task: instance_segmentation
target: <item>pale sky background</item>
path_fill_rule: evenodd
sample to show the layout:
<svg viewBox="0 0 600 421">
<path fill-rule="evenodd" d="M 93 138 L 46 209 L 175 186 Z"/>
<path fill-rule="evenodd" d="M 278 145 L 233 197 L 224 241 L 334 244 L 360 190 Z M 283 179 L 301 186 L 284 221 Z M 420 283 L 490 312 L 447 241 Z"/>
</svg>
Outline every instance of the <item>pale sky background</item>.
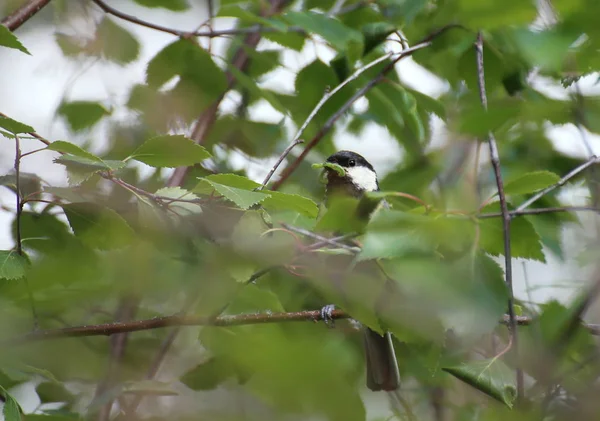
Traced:
<svg viewBox="0 0 600 421">
<path fill-rule="evenodd" d="M 102 123 L 90 132 L 74 137 L 67 131 L 63 122 L 55 117 L 55 111 L 64 96 L 70 100 L 98 100 L 114 110 L 113 119 L 127 120 L 130 116 L 124 109 L 131 85 L 144 82 L 146 64 L 162 47 L 175 40 L 174 36 L 155 31 L 113 18 L 115 22 L 131 31 L 141 44 L 140 57 L 136 62 L 123 68 L 113 64 L 90 60 L 74 61 L 64 58 L 54 39 L 55 26 L 39 24 L 43 21 L 37 17 L 20 28 L 16 34 L 33 55 L 29 56 L 15 50 L 0 48 L 0 111 L 15 119 L 33 126 L 38 133 L 51 140 L 66 140 L 77 143 L 94 138 L 95 153 L 101 151 L 107 132 L 107 123 Z M 548 263 L 514 260 L 514 292 L 518 298 L 528 299 L 527 284 L 531 287 L 531 298 L 539 303 L 553 297 L 566 301 L 590 276 L 590 267 L 582 267 L 577 259 L 586 243 L 596 239 L 593 216 L 580 214 L 584 222 L 583 227 L 570 227 L 564 231 L 567 259 L 562 262 L 547 251 Z M 359 138 L 347 133 L 338 133 L 335 142 L 341 148 L 355 150 L 370 159 L 381 176 L 392 168 L 402 156 L 400 148 L 384 129 L 371 124 Z M 286 92 L 293 92 L 294 72 L 318 56 L 325 62 L 334 56 L 328 48 L 307 41 L 307 46 L 301 55 L 290 51 L 285 53 L 286 68 L 275 71 L 265 78 L 264 86 Z M 206 13 L 200 5 L 185 14 L 141 8 L 131 2 L 109 1 L 122 11 L 165 26 L 191 30 L 205 19 Z M 410 86 L 422 92 L 435 97 L 443 93 L 448 85 L 407 58 L 398 67 L 401 77 Z M 24 158 L 21 171 L 38 173 L 49 185 L 60 186 L 68 184 L 63 166 L 52 163 L 53 152 L 43 152 Z M 548 127 L 548 132 L 559 150 L 573 156 L 584 157 L 588 155 L 580 134 L 575 126 L 567 125 L 559 127 Z M 92 13 L 85 17 L 81 12 L 89 2 L 69 2 L 70 20 L 61 23 L 60 31 L 70 33 L 85 33 L 91 25 L 90 19 L 100 19 L 103 13 L 96 7 L 88 8 Z M 0 175 L 10 172 L 14 163 L 14 142 L 0 137 Z M 534 76 L 530 79 L 535 88 L 554 98 L 566 99 L 569 92 L 549 81 Z M 14 214 L 0 210 L 0 248 L 6 249 L 14 246 L 9 227 Z M 239 167 L 248 166 L 250 176 L 260 182 L 272 164 L 272 159 L 258 164 L 249 163 L 240 155 L 234 159 Z M 278 122 L 280 118 L 269 105 L 264 104 L 252 107 L 251 114 L 255 120 Z M 562 197 L 572 204 L 583 204 L 587 193 L 584 189 L 563 189 Z M 596 84 L 597 74 L 580 81 L 580 89 L 587 95 L 598 95 L 600 86 Z M 444 140 L 443 124 L 438 120 L 434 120 L 434 144 L 441 144 Z M 6 189 L 0 189 L 0 202 L 7 206 L 14 206 L 14 195 Z M 600 136 L 587 133 L 594 154 L 600 154 Z M 33 140 L 23 140 L 23 152 L 44 146 Z M 228 21 L 219 21 L 215 27 L 229 27 Z M 229 98 L 223 110 L 233 107 L 233 98 Z M 212 47 L 218 50 L 223 41 L 215 40 Z M 290 140 L 295 132 L 293 126 L 288 125 Z M 269 42 L 262 42 L 258 48 L 269 47 Z M 50 5 L 45 13 L 51 13 Z"/>
</svg>

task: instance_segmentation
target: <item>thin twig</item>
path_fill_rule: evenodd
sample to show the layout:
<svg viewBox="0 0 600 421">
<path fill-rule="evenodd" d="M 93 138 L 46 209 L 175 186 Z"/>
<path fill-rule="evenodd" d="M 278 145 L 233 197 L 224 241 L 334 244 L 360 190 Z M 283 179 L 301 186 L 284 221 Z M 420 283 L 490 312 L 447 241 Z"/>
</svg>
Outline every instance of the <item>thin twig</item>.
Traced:
<svg viewBox="0 0 600 421">
<path fill-rule="evenodd" d="M 19 135 L 15 135 L 15 155 L 14 168 L 15 172 L 16 202 L 16 235 L 17 239 L 16 244 L 17 251 L 19 255 L 23 255 L 22 243 L 21 220 L 21 216 L 23 208 L 21 192 L 20 185 L 20 167 L 21 155 Z"/>
<path fill-rule="evenodd" d="M 263 181 L 261 186 L 256 190 L 260 190 L 264 189 L 276 170 L 281 164 L 286 157 L 296 145 L 304 142 L 300 139 L 295 139 L 283 152 L 280 156 Z"/>
<path fill-rule="evenodd" d="M 283 32 L 276 28 L 268 27 L 264 27 L 260 25 L 256 25 L 246 28 L 234 28 L 222 30 L 196 31 L 186 31 L 170 28 L 145 21 L 129 14 L 124 13 L 112 7 L 102 0 L 92 0 L 95 4 L 105 12 L 123 20 L 158 31 L 171 34 L 181 38 L 203 37 L 212 38 L 223 36 L 228 36 L 243 35 L 257 33 L 264 33 Z M 291 27 L 286 29 L 290 32 L 305 33 L 305 31 L 297 27 Z"/>
<path fill-rule="evenodd" d="M 10 344 L 11 346 L 35 341 L 65 338 L 99 336 L 109 336 L 122 333 L 142 331 L 177 326 L 206 326 L 223 327 L 253 324 L 259 324 L 306 321 L 322 321 L 321 309 L 293 312 L 272 312 L 226 315 L 215 317 L 183 315 L 179 314 L 135 321 L 106 323 L 97 325 L 86 325 L 55 329 L 40 330 L 31 332 L 22 336 L 1 341 L 2 345 Z M 594 335 L 600 336 L 600 324 L 581 324 L 584 328 Z M 518 316 L 514 319 L 518 325 L 527 326 L 533 323 L 534 319 L 524 316 Z M 349 314 L 341 310 L 333 310 L 332 319 L 343 319 L 350 318 Z M 509 316 L 505 315 L 498 324 L 508 325 L 510 321 Z"/>
<path fill-rule="evenodd" d="M 16 218 L 16 250 L 19 255 L 23 256 L 22 239 L 22 223 L 21 218 L 25 201 L 22 200 L 22 197 L 20 185 L 20 164 L 21 158 L 20 139 L 18 135 L 15 135 L 15 159 L 14 166 L 15 174 Z M 28 298 L 32 314 L 34 330 L 38 330 L 38 318 L 33 295 L 26 276 L 24 279 L 24 285 L 28 295 Z"/>
<path fill-rule="evenodd" d="M 512 217 L 515 217 L 527 215 L 535 215 L 551 213 L 574 212 L 585 211 L 596 212 L 600 213 L 600 208 L 596 208 L 587 206 L 567 206 L 563 207 L 552 207 L 544 208 L 526 209 L 521 211 L 515 210 L 509 211 L 509 215 Z M 477 215 L 477 219 L 485 219 L 499 217 L 503 216 L 501 212 L 496 212 L 492 213 L 486 213 Z"/>
<path fill-rule="evenodd" d="M 8 28 L 12 32 L 19 28 L 20 26 L 31 18 L 50 2 L 50 0 L 30 0 L 22 5 L 21 7 L 11 14 L 3 19 L 0 23 Z"/>
<path fill-rule="evenodd" d="M 600 162 L 600 159 L 596 156 L 592 156 L 591 158 L 582 164 L 571 171 L 566 175 L 560 179 L 557 183 L 542 190 L 524 202 L 516 208 L 516 211 L 519 212 L 524 210 L 532 204 L 553 190 L 564 185 L 568 181 L 589 167 L 595 164 Z"/>
<path fill-rule="evenodd" d="M 356 254 L 360 249 L 348 245 L 337 241 L 335 239 L 331 239 L 312 232 L 308 230 L 298 227 L 293 226 L 288 224 L 282 224 L 283 227 L 289 230 L 319 241 L 340 248 L 348 250 Z"/>
<path fill-rule="evenodd" d="M 414 46 L 404 50 L 396 54 L 388 53 L 358 69 L 339 85 L 323 97 L 300 128 L 294 139 L 299 139 L 304 130 L 325 102 L 345 86 L 357 78 L 366 70 L 387 59 L 393 58 L 393 61 L 389 64 L 376 76 L 360 89 L 329 118 L 292 164 L 285 168 L 281 176 L 273 185 L 271 190 L 277 190 L 289 177 L 293 173 L 308 154 L 321 140 L 333 126 L 336 121 L 352 106 L 355 101 L 364 95 L 379 82 L 384 79 L 385 75 L 394 68 L 395 64 L 400 60 L 411 55 L 415 52 L 431 45 L 432 40 L 448 29 L 457 25 L 449 25 L 429 35 L 422 41 Z"/>
<path fill-rule="evenodd" d="M 517 325 L 514 307 L 514 297 L 512 279 L 511 239 L 510 234 L 511 216 L 509 212 L 504 191 L 504 187 L 502 178 L 499 153 L 495 138 L 490 131 L 487 137 L 492 165 L 494 170 L 503 221 L 503 232 L 505 264 L 505 278 L 509 293 L 508 306 L 509 324 L 516 363 L 517 398 L 520 402 L 524 397 L 524 377 L 518 359 L 518 340 Z M 477 65 L 478 81 L 480 100 L 484 109 L 487 110 L 487 98 L 485 84 L 483 44 L 483 39 L 481 31 L 478 31 L 477 37 L 475 45 L 477 58 Z"/>
</svg>

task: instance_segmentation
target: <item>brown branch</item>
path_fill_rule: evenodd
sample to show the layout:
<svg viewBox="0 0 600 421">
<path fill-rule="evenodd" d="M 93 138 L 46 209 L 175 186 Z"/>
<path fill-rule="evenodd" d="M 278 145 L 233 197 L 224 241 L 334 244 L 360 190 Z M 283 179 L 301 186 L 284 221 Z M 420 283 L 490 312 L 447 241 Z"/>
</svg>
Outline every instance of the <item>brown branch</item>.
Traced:
<svg viewBox="0 0 600 421">
<path fill-rule="evenodd" d="M 127 332 L 110 337 L 110 353 L 105 376 L 103 380 L 97 386 L 94 399 L 99 400 L 105 399 L 105 395 L 118 383 L 121 363 L 124 357 L 128 337 Z M 132 320 L 138 307 L 139 299 L 132 296 L 124 296 L 120 301 L 116 316 L 117 321 L 128 322 Z M 105 404 L 100 407 L 97 417 L 98 421 L 109 421 L 114 399 L 109 398 Z"/>
<path fill-rule="evenodd" d="M 0 23 L 5 26 L 11 31 L 17 30 L 20 26 L 31 18 L 50 2 L 50 0 L 30 0 L 22 5 L 21 7 L 11 14 L 3 19 Z"/>
<path fill-rule="evenodd" d="M 505 264 L 505 278 L 509 293 L 508 306 L 509 324 L 516 363 L 517 398 L 520 402 L 524 397 L 524 377 L 518 359 L 518 338 L 516 317 L 514 307 L 514 297 L 512 279 L 511 239 L 510 234 L 511 216 L 509 212 L 504 190 L 504 186 L 502 178 L 499 153 L 496 141 L 493 134 L 489 132 L 487 137 L 492 165 L 494 170 L 503 221 L 503 232 Z M 477 69 L 480 100 L 484 109 L 487 110 L 487 99 L 485 83 L 483 47 L 483 39 L 481 31 L 479 31 L 477 37 L 475 45 L 477 60 Z"/>
<path fill-rule="evenodd" d="M 180 326 L 202 326 L 225 327 L 254 324 L 309 321 L 317 322 L 322 320 L 321 310 L 309 310 L 305 311 L 273 313 L 269 312 L 232 315 L 224 315 L 216 317 L 175 315 L 127 322 L 117 322 L 94 325 L 85 325 L 72 327 L 34 331 L 25 335 L 0 342 L 4 344 L 17 345 L 35 341 L 55 339 L 97 336 L 109 336 L 117 334 Z M 536 320 L 526 316 L 515 316 L 516 325 L 525 326 L 532 324 Z M 600 324 L 581 324 L 584 328 L 594 335 L 600 336 Z M 345 311 L 335 309 L 332 314 L 332 319 L 346 319 L 351 317 Z M 510 325 L 510 318 L 507 314 L 498 323 L 506 325 Z"/>
<path fill-rule="evenodd" d="M 174 35 L 183 38 L 201 37 L 212 38 L 226 36 L 244 35 L 248 34 L 282 32 L 282 31 L 276 28 L 264 27 L 260 25 L 256 25 L 246 28 L 234 28 L 222 30 L 194 31 L 184 31 L 155 24 L 138 18 L 132 15 L 124 13 L 109 5 L 104 0 L 90 0 L 106 13 L 114 16 L 118 18 L 147 28 Z M 286 29 L 290 32 L 305 33 L 305 31 L 297 27 L 290 27 Z"/>
</svg>

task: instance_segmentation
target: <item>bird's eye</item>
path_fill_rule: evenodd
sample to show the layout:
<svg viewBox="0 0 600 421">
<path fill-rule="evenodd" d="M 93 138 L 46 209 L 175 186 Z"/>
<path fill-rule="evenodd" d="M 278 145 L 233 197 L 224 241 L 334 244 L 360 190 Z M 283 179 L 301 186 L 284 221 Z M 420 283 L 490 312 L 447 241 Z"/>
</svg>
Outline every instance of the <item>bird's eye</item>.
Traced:
<svg viewBox="0 0 600 421">
<path fill-rule="evenodd" d="M 350 159 L 348 162 L 348 166 L 350 167 L 354 167 L 355 165 L 355 161 L 354 159 Z"/>
</svg>

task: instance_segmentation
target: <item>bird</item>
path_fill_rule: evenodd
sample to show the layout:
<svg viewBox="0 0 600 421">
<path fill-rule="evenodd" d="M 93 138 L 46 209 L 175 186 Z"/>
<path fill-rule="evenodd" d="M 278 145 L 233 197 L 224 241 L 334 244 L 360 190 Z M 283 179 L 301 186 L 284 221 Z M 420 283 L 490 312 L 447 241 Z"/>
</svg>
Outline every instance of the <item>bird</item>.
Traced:
<svg viewBox="0 0 600 421">
<path fill-rule="evenodd" d="M 326 163 L 339 165 L 343 170 L 343 174 L 325 166 L 326 183 L 325 206 L 333 196 L 348 196 L 360 199 L 368 192 L 380 191 L 376 172 L 371 164 L 360 154 L 346 150 L 341 150 L 328 157 Z M 363 339 L 365 354 L 367 387 L 373 391 L 396 391 L 400 386 L 400 376 L 391 334 L 387 331 L 383 336 L 365 326 Z M 331 320 L 331 313 L 336 306 L 329 305 L 322 308 L 322 316 L 325 321 Z M 358 218 L 368 218 L 377 206 L 369 206 L 368 212 L 362 212 L 358 209 Z M 380 206 L 390 207 L 383 199 Z"/>
</svg>

